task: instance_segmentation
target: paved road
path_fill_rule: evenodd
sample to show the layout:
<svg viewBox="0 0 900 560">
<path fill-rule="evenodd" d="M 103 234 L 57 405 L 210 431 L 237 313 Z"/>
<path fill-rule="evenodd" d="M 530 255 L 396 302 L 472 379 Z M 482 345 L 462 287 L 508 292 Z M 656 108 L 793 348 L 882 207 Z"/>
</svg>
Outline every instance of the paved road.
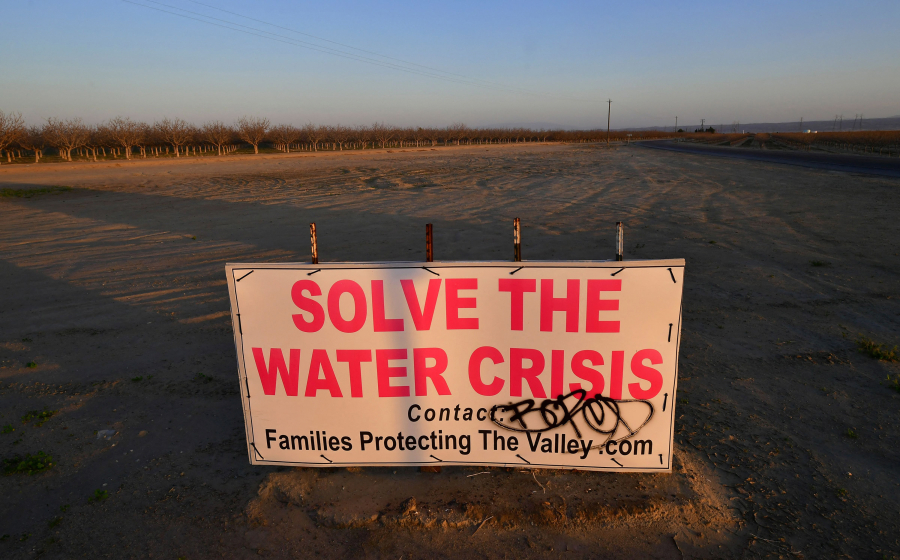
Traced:
<svg viewBox="0 0 900 560">
<path fill-rule="evenodd" d="M 642 147 L 722 157 L 726 157 L 787 164 L 822 169 L 895 177 L 900 178 L 900 158 L 896 159 L 880 156 L 870 156 L 818 153 L 813 153 L 798 151 L 749 149 L 666 141 L 644 141 L 636 143 Z"/>
</svg>

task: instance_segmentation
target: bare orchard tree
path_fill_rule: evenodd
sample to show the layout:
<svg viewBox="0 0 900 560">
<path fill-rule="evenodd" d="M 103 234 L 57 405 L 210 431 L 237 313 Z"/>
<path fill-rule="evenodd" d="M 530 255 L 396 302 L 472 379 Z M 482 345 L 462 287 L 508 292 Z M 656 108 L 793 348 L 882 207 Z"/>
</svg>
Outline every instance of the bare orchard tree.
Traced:
<svg viewBox="0 0 900 560">
<path fill-rule="evenodd" d="M 357 142 L 360 146 L 360 148 L 364 150 L 368 142 L 371 141 L 372 134 L 370 128 L 364 125 L 356 126 L 352 131 L 352 136 L 353 140 Z"/>
<path fill-rule="evenodd" d="M 139 123 L 142 129 L 142 133 L 139 137 L 139 140 L 135 143 L 139 148 L 139 152 L 142 158 L 147 158 L 147 147 L 158 142 L 156 131 L 153 127 L 145 123 Z"/>
<path fill-rule="evenodd" d="M 340 150 L 343 151 L 343 145 L 350 141 L 353 133 L 353 130 L 349 127 L 341 125 L 337 125 L 330 128 L 330 135 L 332 140 L 338 145 Z"/>
<path fill-rule="evenodd" d="M 90 151 L 91 155 L 93 161 L 97 162 L 97 151 L 103 148 L 107 141 L 105 134 L 105 130 L 101 127 L 93 127 L 89 129 L 88 138 L 85 143 L 86 149 Z"/>
<path fill-rule="evenodd" d="M 201 130 L 201 135 L 205 141 L 217 147 L 219 157 L 223 154 L 223 147 L 230 142 L 234 134 L 232 128 L 224 124 L 220 121 L 213 121 L 204 124 Z"/>
<path fill-rule="evenodd" d="M 18 139 L 18 143 L 23 149 L 33 151 L 35 155 L 35 163 L 39 163 L 40 159 L 43 155 L 43 150 L 46 145 L 46 140 L 42 128 L 37 126 L 31 126 L 25 130 L 25 133 Z"/>
<path fill-rule="evenodd" d="M 382 148 L 386 148 L 386 143 L 390 141 L 396 134 L 396 128 L 390 125 L 385 125 L 382 121 L 382 123 L 375 122 L 370 128 L 375 139 L 380 143 Z"/>
<path fill-rule="evenodd" d="M 95 127 L 92 137 L 93 141 L 95 141 L 105 159 L 107 155 L 106 151 L 109 147 L 109 154 L 115 159 L 116 155 L 115 150 L 119 144 L 115 140 L 110 133 L 108 125 L 105 124 Z"/>
<path fill-rule="evenodd" d="M 443 131 L 441 129 L 432 127 L 425 131 L 425 137 L 431 142 L 431 146 L 435 147 L 440 139 Z"/>
<path fill-rule="evenodd" d="M 414 140 L 416 148 L 419 148 L 420 142 L 424 142 L 427 135 L 427 131 L 421 127 L 414 127 L 409 132 L 409 136 Z"/>
<path fill-rule="evenodd" d="M 0 151 L 6 149 L 10 146 L 18 141 L 26 132 L 23 118 L 20 113 L 11 113 L 5 114 L 0 110 Z M 11 154 L 7 149 L 7 161 L 11 163 Z"/>
<path fill-rule="evenodd" d="M 240 139 L 250 144 L 254 147 L 254 154 L 259 154 L 258 146 L 265 138 L 270 126 L 269 119 L 250 117 L 245 116 L 237 121 L 235 128 Z"/>
<path fill-rule="evenodd" d="M 309 123 L 303 127 L 302 132 L 305 137 L 311 144 L 313 148 L 313 151 L 318 151 L 318 143 L 322 141 L 327 135 L 328 131 L 326 127 L 322 126 L 319 126 Z"/>
<path fill-rule="evenodd" d="M 62 158 L 68 161 L 72 161 L 72 151 L 83 146 L 85 146 L 90 137 L 90 129 L 84 124 L 80 118 L 76 118 L 64 120 L 49 118 L 45 127 L 45 133 L 48 143 L 57 148 Z"/>
<path fill-rule="evenodd" d="M 448 126 L 446 131 L 449 138 L 454 139 L 457 145 L 460 145 L 460 141 L 467 136 L 468 132 L 468 127 L 463 123 L 455 123 L 449 126 Z"/>
<path fill-rule="evenodd" d="M 134 147 L 143 143 L 143 137 L 146 131 L 146 124 L 133 121 L 129 118 L 125 117 L 117 117 L 110 120 L 104 128 L 105 133 L 107 134 L 114 144 L 122 147 L 127 159 L 131 159 L 131 152 Z"/>
<path fill-rule="evenodd" d="M 277 148 L 287 153 L 290 153 L 291 145 L 299 140 L 301 136 L 301 131 L 295 127 L 290 125 L 280 125 L 270 129 L 270 135 L 274 142 Z"/>
<path fill-rule="evenodd" d="M 163 141 L 173 146 L 175 157 L 180 157 L 181 153 L 181 147 L 188 143 L 193 137 L 194 131 L 192 126 L 185 121 L 179 118 L 170 119 L 165 118 L 155 123 L 155 127 Z"/>
</svg>

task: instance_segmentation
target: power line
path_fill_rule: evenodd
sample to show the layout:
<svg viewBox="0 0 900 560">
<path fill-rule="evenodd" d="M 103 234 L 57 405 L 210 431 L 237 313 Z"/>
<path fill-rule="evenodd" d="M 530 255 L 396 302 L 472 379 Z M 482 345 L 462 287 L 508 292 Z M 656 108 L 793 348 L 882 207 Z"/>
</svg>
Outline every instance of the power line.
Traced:
<svg viewBox="0 0 900 560">
<path fill-rule="evenodd" d="M 286 37 L 262 30 L 185 10 L 150 0 L 144 0 L 194 14 L 202 17 L 219 21 L 229 24 L 224 25 L 150 6 L 129 0 L 121 0 L 124 2 L 214 26 L 219 27 L 300 47 L 323 53 L 372 64 L 383 67 L 441 79 L 446 79 L 459 83 L 469 83 L 464 81 L 436 76 L 429 73 L 406 68 L 386 62 L 371 59 L 350 53 L 346 53 L 330 48 Z M 246 28 L 238 29 L 231 25 Z"/>
<path fill-rule="evenodd" d="M 586 102 L 586 100 L 545 94 L 520 88 L 512 87 L 454 74 L 438 70 L 433 71 L 450 75 L 446 76 L 427 71 L 405 67 L 400 65 L 359 55 L 281 35 L 249 26 L 187 10 L 152 0 L 142 0 L 198 16 L 194 17 L 179 13 L 129 0 L 120 0 L 123 2 L 218 27 L 223 28 L 322 53 L 386 68 L 426 77 L 442 80 L 454 83 L 501 91 L 544 97 L 554 99 L 563 99 L 574 101 Z M 424 68 L 430 68 L 420 65 L 415 65 Z"/>
<path fill-rule="evenodd" d="M 322 41 L 360 52 L 371 54 L 376 56 L 433 71 L 447 74 L 459 77 L 481 81 L 495 85 L 503 85 L 476 78 L 469 78 L 463 75 L 453 73 L 397 58 L 381 54 L 370 50 L 362 49 L 307 33 L 247 16 L 194 0 L 188 0 L 189 2 L 259 23 Z"/>
<path fill-rule="evenodd" d="M 174 9 L 208 19 L 222 22 L 231 25 L 241 27 L 276 37 L 299 43 L 308 47 L 314 47 L 318 49 L 325 49 L 318 52 L 326 52 L 330 54 L 335 54 L 343 56 L 349 56 L 354 58 L 354 60 L 364 60 L 368 62 L 374 62 L 380 64 L 387 65 L 387 67 L 406 70 L 402 67 L 389 62 L 380 61 L 352 53 L 348 53 L 329 47 L 303 41 L 245 25 L 195 12 L 160 2 L 156 0 L 141 0 L 169 8 Z M 252 18 L 247 18 L 259 22 L 276 27 L 283 28 L 260 20 L 256 20 Z M 451 74 L 440 70 L 427 68 L 423 66 L 423 68 L 449 74 Z M 391 58 L 372 52 L 370 53 L 385 58 Z M 472 80 L 464 76 L 457 76 L 467 80 Z M 414 64 L 410 63 L 400 60 L 406 64 Z M 356 50 L 361 50 L 350 47 L 349 48 Z M 430 75 L 430 73 L 425 73 L 425 75 Z M 366 52 L 370 51 L 362 51 Z"/>
</svg>

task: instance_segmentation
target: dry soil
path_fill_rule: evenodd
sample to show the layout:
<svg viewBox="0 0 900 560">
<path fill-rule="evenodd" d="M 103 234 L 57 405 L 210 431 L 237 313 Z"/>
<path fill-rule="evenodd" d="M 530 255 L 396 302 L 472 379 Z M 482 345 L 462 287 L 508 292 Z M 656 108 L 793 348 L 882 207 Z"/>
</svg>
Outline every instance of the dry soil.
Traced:
<svg viewBox="0 0 900 560">
<path fill-rule="evenodd" d="M 900 342 L 899 180 L 629 147 L 582 145 L 523 145 L 123 162 L 0 166 L 0 262 L 0 427 L 1 460 L 47 452 L 55 464 L 41 473 L 0 476 L 0 557 L 235 558 L 266 556 L 278 558 L 897 558 L 900 533 L 900 394 L 886 379 L 900 375 L 900 366 L 858 351 L 860 336 L 891 346 Z M 436 259 L 511 259 L 511 219 L 522 218 L 525 259 L 605 259 L 613 256 L 615 221 L 626 222 L 626 258 L 687 258 L 674 473 L 666 475 L 448 468 L 437 474 L 410 469 L 300 469 L 251 467 L 246 455 L 224 270 L 224 262 L 308 260 L 308 222 L 317 221 L 322 261 L 424 259 L 424 223 L 434 223 Z M 44 421 L 28 412 L 57 411 Z"/>
</svg>

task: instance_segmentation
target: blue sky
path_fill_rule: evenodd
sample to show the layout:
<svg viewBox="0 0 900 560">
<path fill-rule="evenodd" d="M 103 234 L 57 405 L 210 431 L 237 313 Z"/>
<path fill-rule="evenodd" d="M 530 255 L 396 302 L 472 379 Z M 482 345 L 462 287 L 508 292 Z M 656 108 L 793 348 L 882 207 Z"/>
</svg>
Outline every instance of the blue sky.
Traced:
<svg viewBox="0 0 900 560">
<path fill-rule="evenodd" d="M 473 126 L 531 123 L 583 128 L 606 127 L 606 98 L 612 98 L 612 127 L 672 125 L 677 114 L 680 124 L 783 121 L 829 119 L 842 112 L 846 120 L 861 112 L 868 118 L 900 115 L 900 2 L 652 2 L 562 2 L 506 1 L 401 2 L 200 0 L 205 4 L 348 45 L 466 77 L 465 81 L 488 81 L 501 86 L 481 87 L 428 77 L 350 60 L 138 6 L 142 4 L 174 12 L 174 6 L 279 35 L 345 50 L 350 50 L 184 0 L 79 0 L 3 1 L 0 25 L 0 111 L 21 111 L 31 123 L 50 117 L 80 116 L 92 124 L 120 114 L 151 121 L 164 116 L 177 116 L 199 123 L 209 119 L 233 120 L 247 113 L 280 122 L 361 124 L 381 120 L 399 125 L 441 126 L 460 121 Z"/>
</svg>

